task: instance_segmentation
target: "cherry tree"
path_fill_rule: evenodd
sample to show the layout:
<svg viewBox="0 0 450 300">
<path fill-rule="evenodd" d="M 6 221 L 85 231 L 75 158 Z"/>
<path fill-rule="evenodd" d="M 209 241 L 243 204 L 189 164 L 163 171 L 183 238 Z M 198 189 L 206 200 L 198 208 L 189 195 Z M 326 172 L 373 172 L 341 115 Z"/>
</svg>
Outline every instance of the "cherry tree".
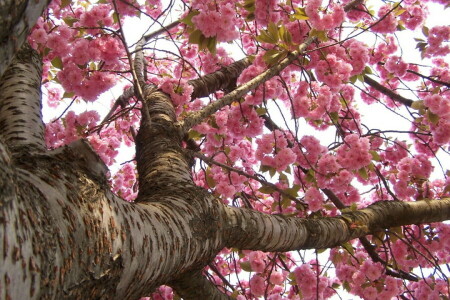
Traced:
<svg viewBox="0 0 450 300">
<path fill-rule="evenodd" d="M 448 299 L 449 290 L 450 228 L 450 180 L 445 165 L 450 145 L 450 75 L 448 61 L 450 33 L 449 26 L 427 26 L 430 1 L 446 10 L 448 1 L 403 0 L 398 2 L 297 0 L 196 0 L 176 1 L 100 0 L 8 1 L 0 3 L 0 260 L 0 299 L 178 299 L 328 299 L 344 291 L 365 299 Z M 124 26 L 133 17 L 150 29 L 132 44 Z M 43 106 L 54 118 L 44 125 L 41 110 Z M 372 112 L 379 114 L 376 126 L 365 123 Z M 118 154 L 123 148 L 136 149 L 133 158 Z M 416 50 L 422 61 L 409 61 L 406 54 Z M 119 86 L 122 94 L 114 100 L 107 91 Z M 105 112 L 96 104 L 107 99 L 110 104 Z M 401 120 L 408 127 L 400 129 L 391 118 Z"/>
</svg>

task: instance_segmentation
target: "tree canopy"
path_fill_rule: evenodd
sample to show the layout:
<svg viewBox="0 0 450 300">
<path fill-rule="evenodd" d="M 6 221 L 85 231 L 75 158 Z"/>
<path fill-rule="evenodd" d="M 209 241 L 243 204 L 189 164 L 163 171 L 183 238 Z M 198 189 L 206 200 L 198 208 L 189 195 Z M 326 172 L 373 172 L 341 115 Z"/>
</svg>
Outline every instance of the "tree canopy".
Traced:
<svg viewBox="0 0 450 300">
<path fill-rule="evenodd" d="M 449 12 L 449 1 L 403 0 L 398 2 L 351 0 L 148 0 L 46 1 L 6 1 L 0 5 L 0 205 L 1 299 L 138 299 L 145 296 L 154 299 L 326 299 L 350 294 L 366 299 L 449 299 L 450 221 L 450 181 L 448 167 L 450 144 L 450 87 L 449 56 L 450 25 L 435 23 L 433 11 Z M 145 33 L 132 42 L 133 30 Z M 113 87 L 119 97 L 111 97 Z"/>
</svg>

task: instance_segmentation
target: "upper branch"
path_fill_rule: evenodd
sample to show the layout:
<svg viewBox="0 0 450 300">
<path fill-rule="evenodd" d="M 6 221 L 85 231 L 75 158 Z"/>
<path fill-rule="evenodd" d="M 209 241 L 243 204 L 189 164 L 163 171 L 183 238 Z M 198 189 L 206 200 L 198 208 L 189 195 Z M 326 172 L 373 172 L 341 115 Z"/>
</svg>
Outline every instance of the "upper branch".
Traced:
<svg viewBox="0 0 450 300">
<path fill-rule="evenodd" d="M 307 219 L 291 217 L 287 217 L 280 215 L 269 215 L 256 211 L 243 208 L 229 208 L 229 222 L 227 232 L 230 236 L 227 243 L 227 247 L 235 247 L 241 249 L 246 249 L 268 251 L 284 251 L 304 249 L 318 249 L 334 247 L 350 240 L 380 231 L 387 228 L 405 225 L 438 222 L 450 220 L 450 198 L 436 200 L 424 200 L 413 202 L 389 201 L 382 201 L 375 203 L 364 209 L 357 211 L 344 213 L 337 217 L 328 217 L 317 219 Z"/>
<path fill-rule="evenodd" d="M 237 61 L 227 66 L 223 67 L 219 70 L 210 74 L 206 75 L 194 80 L 190 80 L 189 83 L 194 89 L 191 98 L 193 99 L 201 97 L 205 97 L 218 90 L 232 91 L 236 86 L 236 81 L 239 76 L 244 69 L 249 66 L 251 62 L 249 58 L 247 57 Z"/>
<path fill-rule="evenodd" d="M 377 82 L 368 76 L 364 74 L 364 82 L 366 83 L 378 91 L 391 98 L 391 99 L 404 105 L 410 107 L 414 101 L 406 98 L 396 93 Z"/>
<path fill-rule="evenodd" d="M 247 93 L 275 76 L 289 65 L 302 54 L 315 38 L 316 37 L 309 37 L 306 41 L 299 46 L 299 49 L 291 53 L 284 59 L 277 64 L 271 67 L 256 77 L 241 85 L 231 92 L 220 99 L 207 105 L 203 109 L 188 115 L 185 119 L 180 122 L 182 132 L 186 133 L 192 127 L 201 123 L 204 119 L 226 106 L 239 99 Z"/>
<path fill-rule="evenodd" d="M 41 152 L 46 150 L 44 138 L 44 125 L 42 121 L 41 108 L 41 78 L 42 68 L 41 61 L 36 51 L 31 48 L 28 44 L 25 44 L 17 54 L 8 69 L 0 80 L 0 121 L 0 133 L 5 139 L 6 143 L 11 150 L 20 148 L 25 146 L 33 148 L 33 150 Z"/>
</svg>

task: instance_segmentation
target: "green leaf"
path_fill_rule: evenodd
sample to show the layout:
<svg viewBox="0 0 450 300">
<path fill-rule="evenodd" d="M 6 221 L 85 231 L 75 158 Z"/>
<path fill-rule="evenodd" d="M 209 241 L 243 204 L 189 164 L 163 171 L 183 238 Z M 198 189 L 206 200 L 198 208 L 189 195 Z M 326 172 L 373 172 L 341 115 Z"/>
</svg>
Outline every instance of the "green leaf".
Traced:
<svg viewBox="0 0 450 300">
<path fill-rule="evenodd" d="M 381 160 L 381 158 L 377 151 L 373 150 L 370 150 L 369 152 L 372 156 L 372 160 L 377 161 L 377 162 Z"/>
<path fill-rule="evenodd" d="M 272 66 L 276 64 L 284 58 L 285 58 L 288 52 L 285 50 L 270 49 L 266 51 L 267 52 L 263 55 L 263 59 L 265 63 L 269 66 Z"/>
<path fill-rule="evenodd" d="M 207 169 L 205 176 L 206 181 L 208 185 L 210 188 L 214 188 L 216 186 L 216 182 L 215 181 L 212 177 L 211 174 L 211 170 L 209 169 Z"/>
<path fill-rule="evenodd" d="M 436 125 L 439 121 L 439 116 L 433 113 L 429 110 L 427 110 L 427 116 L 430 122 L 434 125 Z"/>
<path fill-rule="evenodd" d="M 264 194 L 270 194 L 274 192 L 276 190 L 273 187 L 269 186 L 264 186 L 260 188 L 259 189 L 258 191 Z"/>
<path fill-rule="evenodd" d="M 200 13 L 198 10 L 192 10 L 192 11 L 185 16 L 185 17 L 180 20 L 180 22 L 185 24 L 190 27 L 194 27 L 194 25 L 192 21 L 192 18 Z"/>
<path fill-rule="evenodd" d="M 63 68 L 63 64 L 61 58 L 57 56 L 56 58 L 55 56 L 55 58 L 51 60 L 51 64 L 56 68 L 58 69 L 62 69 Z"/>
<path fill-rule="evenodd" d="M 312 37 L 317 37 L 321 42 L 325 42 L 329 40 L 328 39 L 327 32 L 323 30 L 321 31 L 318 30 L 313 28 L 310 32 L 309 36 L 310 35 Z"/>
<path fill-rule="evenodd" d="M 201 31 L 197 29 L 196 28 L 189 36 L 189 43 L 196 44 L 200 45 L 202 40 L 204 37 Z"/>
<path fill-rule="evenodd" d="M 416 100 L 418 101 L 413 101 L 412 105 L 411 103 L 411 108 L 416 110 L 420 110 L 425 108 L 424 101 L 422 100 Z"/>
<path fill-rule="evenodd" d="M 296 20 L 308 20 L 309 18 L 306 13 L 305 8 L 301 7 L 303 8 L 295 8 L 295 13 L 291 16 Z"/>
<path fill-rule="evenodd" d="M 427 26 L 423 26 L 422 28 L 422 32 L 427 38 L 429 34 L 429 28 Z"/>
<path fill-rule="evenodd" d="M 271 35 L 268 31 L 264 30 L 261 30 L 259 35 L 256 38 L 256 40 L 260 42 L 272 44 L 276 44 L 278 41 L 278 39 Z"/>
<path fill-rule="evenodd" d="M 63 18 L 63 21 L 70 27 L 72 27 L 75 22 L 79 21 L 79 19 L 70 17 L 65 17 L 67 18 Z"/>
<path fill-rule="evenodd" d="M 61 3 L 60 8 L 64 8 L 72 4 L 72 0 L 61 0 Z"/>
<path fill-rule="evenodd" d="M 364 69 L 363 73 L 366 74 L 373 74 L 373 73 L 372 69 L 368 66 L 367 65 Z"/>
<path fill-rule="evenodd" d="M 339 116 L 338 112 L 333 112 L 329 113 L 330 118 L 334 124 L 337 124 L 339 120 Z"/>
<path fill-rule="evenodd" d="M 252 272 L 252 268 L 251 267 L 250 262 L 246 261 L 247 262 L 239 262 L 240 265 L 242 269 L 243 270 L 247 272 Z"/>
<path fill-rule="evenodd" d="M 313 169 L 309 169 L 307 173 L 305 178 L 307 182 L 314 183 L 316 181 L 315 178 L 315 171 Z"/>
<path fill-rule="evenodd" d="M 206 46 L 208 50 L 209 50 L 211 54 L 216 54 L 216 47 L 217 43 L 215 35 L 214 37 L 211 37 L 206 39 L 207 41 L 207 46 Z"/>
<path fill-rule="evenodd" d="M 119 16 L 115 11 L 112 16 L 113 16 L 113 22 L 114 24 L 118 24 L 119 22 Z"/>
<path fill-rule="evenodd" d="M 260 107 L 256 108 L 256 111 L 259 116 L 265 115 L 267 113 L 267 109 L 263 107 Z"/>
<path fill-rule="evenodd" d="M 70 98 L 74 97 L 75 94 L 72 92 L 64 92 L 63 96 L 61 97 L 66 98 Z"/>
<path fill-rule="evenodd" d="M 277 41 L 279 40 L 279 35 L 278 28 L 276 24 L 272 22 L 271 21 L 268 25 L 268 31 L 271 36 Z"/>
<path fill-rule="evenodd" d="M 197 140 L 203 136 L 198 132 L 194 130 L 190 130 L 188 134 L 188 138 L 191 139 Z"/>
<path fill-rule="evenodd" d="M 281 25 L 279 29 L 279 35 L 281 40 L 287 45 L 291 45 L 292 43 L 292 36 L 288 30 L 282 25 Z"/>
<path fill-rule="evenodd" d="M 367 180 L 369 177 L 367 171 L 365 167 L 363 167 L 359 169 L 358 172 L 358 174 L 361 175 L 359 176 L 365 180 Z"/>
<path fill-rule="evenodd" d="M 354 250 L 352 245 L 348 242 L 346 242 L 341 245 L 341 246 L 351 254 L 353 255 L 354 254 Z"/>
</svg>

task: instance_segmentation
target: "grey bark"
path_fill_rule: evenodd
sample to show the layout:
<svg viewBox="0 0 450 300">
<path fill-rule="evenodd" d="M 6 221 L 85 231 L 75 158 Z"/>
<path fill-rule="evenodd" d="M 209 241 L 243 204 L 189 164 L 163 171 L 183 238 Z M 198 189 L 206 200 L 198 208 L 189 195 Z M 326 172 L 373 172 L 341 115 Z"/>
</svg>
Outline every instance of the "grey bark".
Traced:
<svg viewBox="0 0 450 300">
<path fill-rule="evenodd" d="M 17 50 L 21 48 L 29 34 L 30 31 L 44 10 L 50 2 L 50 0 L 0 0 L 0 78 L 9 65 Z"/>
</svg>

